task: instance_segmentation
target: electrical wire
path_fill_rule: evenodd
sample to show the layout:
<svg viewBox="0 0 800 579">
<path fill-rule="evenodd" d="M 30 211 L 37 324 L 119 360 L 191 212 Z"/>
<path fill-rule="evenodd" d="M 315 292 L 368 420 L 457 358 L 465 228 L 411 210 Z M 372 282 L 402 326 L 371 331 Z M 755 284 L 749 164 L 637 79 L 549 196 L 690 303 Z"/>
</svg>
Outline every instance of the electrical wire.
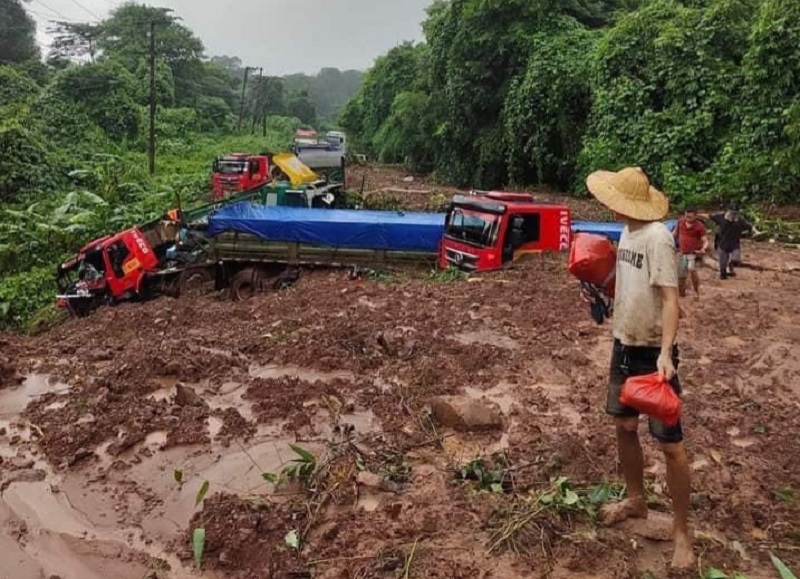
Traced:
<svg viewBox="0 0 800 579">
<path fill-rule="evenodd" d="M 41 0 L 34 0 L 32 1 L 36 2 L 41 5 L 41 6 L 55 15 L 60 18 L 67 19 L 67 17 L 62 14 L 56 10 L 55 10 L 49 6 Z"/>
<path fill-rule="evenodd" d="M 89 14 L 95 18 L 99 20 L 103 19 L 97 14 L 91 10 L 89 9 L 77 0 L 70 0 L 72 3 L 79 7 L 85 12 Z"/>
</svg>

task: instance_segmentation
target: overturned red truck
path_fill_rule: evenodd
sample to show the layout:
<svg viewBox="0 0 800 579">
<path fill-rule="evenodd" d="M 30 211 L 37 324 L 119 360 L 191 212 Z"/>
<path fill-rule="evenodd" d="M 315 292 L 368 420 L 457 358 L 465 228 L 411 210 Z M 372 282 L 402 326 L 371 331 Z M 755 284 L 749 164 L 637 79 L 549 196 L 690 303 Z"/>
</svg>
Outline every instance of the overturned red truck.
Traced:
<svg viewBox="0 0 800 579">
<path fill-rule="evenodd" d="M 570 245 L 570 210 L 565 205 L 539 203 L 529 195 L 503 193 L 482 193 L 454 196 L 445 213 L 416 213 L 319 209 L 273 206 L 247 201 L 216 207 L 209 214 L 174 211 L 151 223 L 98 239 L 84 246 L 74 258 L 57 267 L 58 303 L 80 317 L 99 306 L 129 300 L 143 300 L 166 294 L 176 296 L 193 289 L 226 289 L 233 299 L 244 299 L 258 289 L 278 288 L 291 282 L 303 266 L 349 267 L 384 269 L 418 263 L 473 272 L 501 269 L 533 253 L 568 250 Z"/>
</svg>

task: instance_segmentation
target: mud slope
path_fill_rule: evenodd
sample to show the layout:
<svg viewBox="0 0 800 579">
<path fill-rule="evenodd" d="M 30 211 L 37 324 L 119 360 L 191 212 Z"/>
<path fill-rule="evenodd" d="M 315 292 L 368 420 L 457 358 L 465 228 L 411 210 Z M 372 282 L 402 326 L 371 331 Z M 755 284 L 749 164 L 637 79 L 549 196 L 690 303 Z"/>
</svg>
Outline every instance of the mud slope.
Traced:
<svg viewBox="0 0 800 579">
<path fill-rule="evenodd" d="M 654 514 L 647 523 L 608 530 L 594 527 L 592 516 L 599 503 L 619 494 L 613 430 L 603 413 L 610 328 L 594 326 L 561 257 L 546 257 L 528 269 L 457 281 L 436 281 L 425 274 L 352 282 L 344 272 L 308 274 L 292 289 L 235 304 L 212 297 L 105 308 L 88 319 L 72 321 L 38 338 L 4 337 L 0 389 L 0 578 L 57 577 L 62 579 L 222 577 L 427 578 L 520 577 L 665 577 L 670 549 L 664 462 L 648 438 L 645 465 Z M 685 300 L 682 340 L 688 441 L 694 480 L 693 519 L 703 566 L 773 578 L 769 550 L 800 571 L 800 448 L 800 321 L 798 254 L 768 246 L 747 247 L 747 256 L 768 271 L 742 270 L 736 279 L 720 283 L 706 269 L 704 297 Z M 428 404 L 433 396 L 455 396 L 478 431 L 472 432 L 445 403 Z M 195 571 L 190 538 L 197 527 L 206 530 L 201 572 Z M 289 467 L 280 485 L 274 478 Z"/>
</svg>

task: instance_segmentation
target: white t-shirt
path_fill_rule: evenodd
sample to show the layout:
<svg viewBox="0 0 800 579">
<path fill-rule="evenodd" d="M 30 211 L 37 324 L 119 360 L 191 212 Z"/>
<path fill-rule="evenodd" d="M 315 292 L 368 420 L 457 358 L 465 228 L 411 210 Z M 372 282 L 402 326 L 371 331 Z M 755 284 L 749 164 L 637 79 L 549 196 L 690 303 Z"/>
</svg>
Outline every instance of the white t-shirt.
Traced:
<svg viewBox="0 0 800 579">
<path fill-rule="evenodd" d="M 662 336 L 662 308 L 661 287 L 678 287 L 678 266 L 674 238 L 662 222 L 651 222 L 632 232 L 625 226 L 619 243 L 617 255 L 613 334 L 623 345 L 634 346 L 660 347 Z"/>
</svg>

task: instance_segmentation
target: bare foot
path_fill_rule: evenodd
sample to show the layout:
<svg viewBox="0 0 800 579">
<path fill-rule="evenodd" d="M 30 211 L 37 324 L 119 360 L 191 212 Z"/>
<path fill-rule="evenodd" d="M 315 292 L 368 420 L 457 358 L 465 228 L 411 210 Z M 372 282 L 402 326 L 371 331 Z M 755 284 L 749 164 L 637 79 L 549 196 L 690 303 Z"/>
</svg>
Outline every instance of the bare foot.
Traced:
<svg viewBox="0 0 800 579">
<path fill-rule="evenodd" d="M 676 535 L 675 542 L 675 550 L 671 565 L 672 569 L 682 570 L 692 568 L 695 563 L 695 558 L 692 547 L 692 544 L 689 538 L 684 536 L 682 537 Z"/>
<path fill-rule="evenodd" d="M 629 498 L 618 502 L 604 505 L 601 511 L 601 520 L 603 525 L 610 526 L 630 518 L 647 518 L 648 510 L 647 505 L 644 498 Z"/>
</svg>

